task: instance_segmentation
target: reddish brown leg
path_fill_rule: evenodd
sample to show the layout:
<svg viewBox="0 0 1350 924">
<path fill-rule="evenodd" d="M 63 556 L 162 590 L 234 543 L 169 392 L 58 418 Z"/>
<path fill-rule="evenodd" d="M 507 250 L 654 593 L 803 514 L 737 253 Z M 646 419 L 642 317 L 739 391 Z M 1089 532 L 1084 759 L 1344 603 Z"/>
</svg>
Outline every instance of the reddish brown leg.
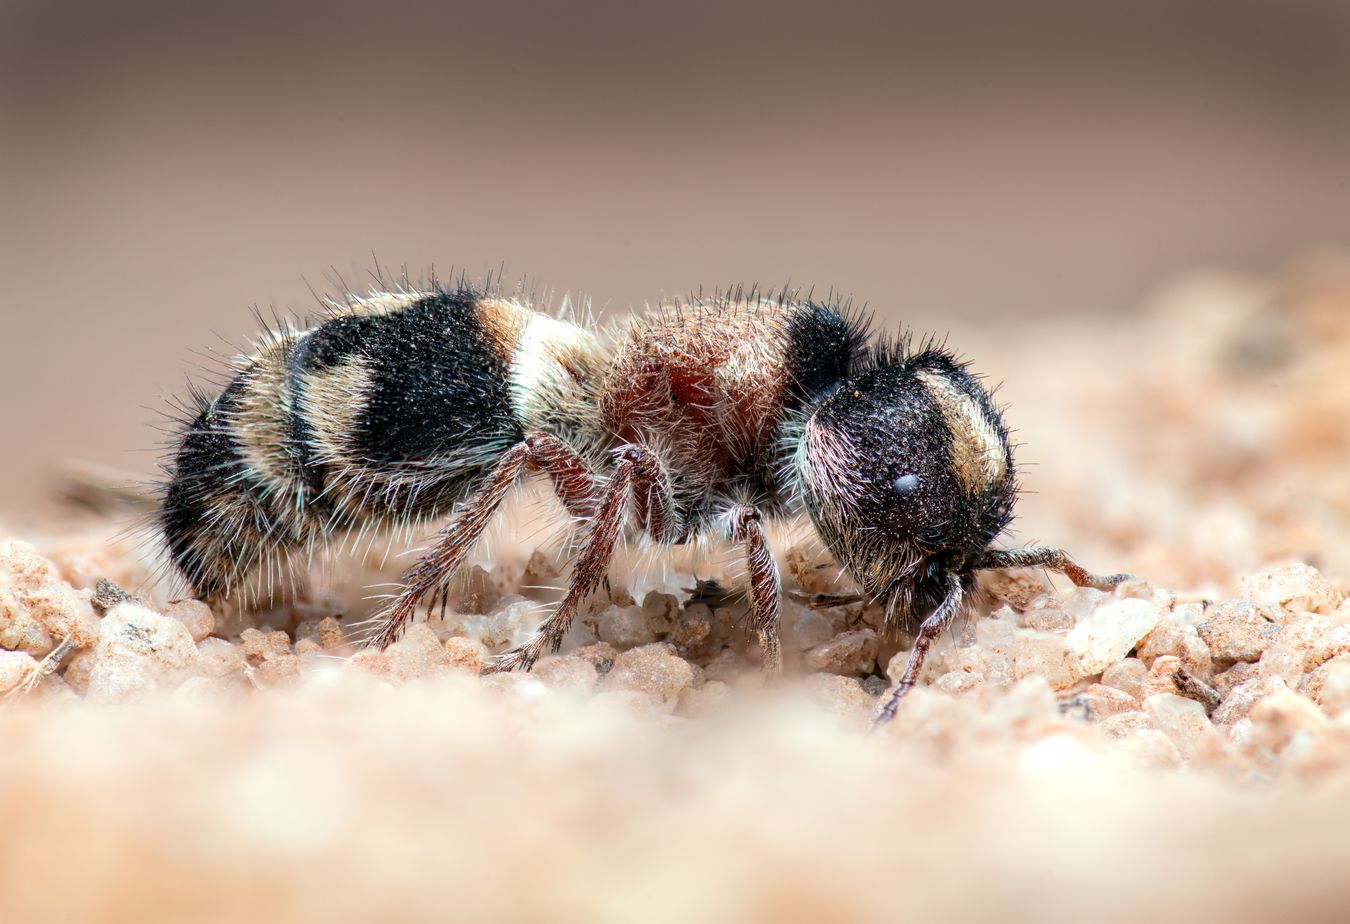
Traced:
<svg viewBox="0 0 1350 924">
<path fill-rule="evenodd" d="M 483 673 L 504 672 L 519 668 L 529 671 L 546 648 L 556 652 L 581 605 L 604 579 L 618 538 L 623 529 L 631 505 L 640 507 L 639 498 L 648 498 L 644 527 L 655 536 L 678 534 L 681 530 L 674 517 L 669 485 L 654 456 L 643 447 L 628 447 L 621 455 L 592 522 L 589 534 L 577 557 L 566 596 L 530 641 L 506 654 L 496 663 L 484 668 Z"/>
<path fill-rule="evenodd" d="M 948 589 L 946 597 L 938 607 L 921 625 L 904 671 L 895 688 L 875 719 L 873 728 L 883 726 L 894 717 L 900 701 L 916 684 L 929 648 L 960 612 L 964 593 L 960 578 L 954 574 L 948 574 Z"/>
<path fill-rule="evenodd" d="M 654 540 L 661 543 L 682 543 L 687 537 L 687 528 L 676 511 L 672 489 L 655 456 L 648 450 L 638 447 L 634 447 L 625 453 L 632 453 L 634 472 L 632 488 L 633 508 L 638 524 Z"/>
<path fill-rule="evenodd" d="M 732 511 L 731 540 L 745 543 L 747 556 L 747 569 L 750 586 L 751 614 L 757 629 L 764 657 L 762 670 L 769 674 L 780 673 L 782 664 L 779 631 L 780 622 L 781 590 L 779 571 L 762 529 L 759 512 L 753 506 L 741 506 Z"/>
<path fill-rule="evenodd" d="M 367 646 L 382 650 L 395 640 L 412 617 L 419 602 L 430 594 L 434 603 L 437 594 L 448 595 L 448 582 L 459 569 L 523 469 L 546 472 L 550 476 L 555 492 L 572 516 L 585 517 L 594 513 L 597 492 L 593 479 L 585 462 L 562 440 L 549 435 L 533 434 L 504 454 L 486 484 L 459 509 L 436 543 L 404 576 L 402 590 L 379 618 L 378 627 Z"/>
<path fill-rule="evenodd" d="M 1129 574 L 1116 574 L 1103 576 L 1092 574 L 1075 563 L 1067 553 L 1060 549 L 1048 547 L 1035 547 L 1015 550 L 993 550 L 985 552 L 972 566 L 974 570 L 1045 567 L 1063 573 L 1077 586 L 1108 590 L 1134 577 Z"/>
</svg>

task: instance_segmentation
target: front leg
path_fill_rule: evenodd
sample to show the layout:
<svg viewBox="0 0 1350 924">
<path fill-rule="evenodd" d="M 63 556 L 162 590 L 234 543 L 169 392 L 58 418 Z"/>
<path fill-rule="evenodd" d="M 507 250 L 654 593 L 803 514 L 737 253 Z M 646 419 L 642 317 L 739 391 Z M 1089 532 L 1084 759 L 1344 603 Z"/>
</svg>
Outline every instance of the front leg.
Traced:
<svg viewBox="0 0 1350 924">
<path fill-rule="evenodd" d="M 918 679 L 930 647 L 960 612 L 964 596 L 964 591 L 960 577 L 955 574 L 948 574 L 947 579 L 948 584 L 946 597 L 933 613 L 923 621 L 904 670 L 895 688 L 874 721 L 874 729 L 888 723 L 895 715 L 901 699 L 917 685 Z"/>
<path fill-rule="evenodd" d="M 780 637 L 781 583 L 776 562 L 765 537 L 758 510 L 752 506 L 740 506 L 731 511 L 731 540 L 745 543 L 750 591 L 751 611 L 763 653 L 763 670 L 767 675 L 781 672 L 782 663 Z"/>
<path fill-rule="evenodd" d="M 1096 575 L 1077 565 L 1065 551 L 1050 547 L 1034 547 L 1021 549 L 987 551 L 971 565 L 974 570 L 988 570 L 992 569 L 1046 567 L 1064 574 L 1077 586 L 1107 591 L 1134 577 L 1130 574 Z"/>
<path fill-rule="evenodd" d="M 530 641 L 505 655 L 496 663 L 484 668 L 483 673 L 505 672 L 516 668 L 531 669 L 546 647 L 556 652 L 581 605 L 605 578 L 617 540 L 622 531 L 631 507 L 636 506 L 644 518 L 643 527 L 658 538 L 678 534 L 670 486 L 654 454 L 641 446 L 630 446 L 623 450 L 591 523 L 589 534 L 577 557 L 564 598 Z"/>
</svg>

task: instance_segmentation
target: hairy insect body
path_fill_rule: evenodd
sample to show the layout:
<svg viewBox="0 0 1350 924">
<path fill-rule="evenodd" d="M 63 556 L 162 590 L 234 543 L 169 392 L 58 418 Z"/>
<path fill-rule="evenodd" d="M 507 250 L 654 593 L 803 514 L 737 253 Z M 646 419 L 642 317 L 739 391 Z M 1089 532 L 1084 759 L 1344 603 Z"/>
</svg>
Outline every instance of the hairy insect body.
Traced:
<svg viewBox="0 0 1350 924">
<path fill-rule="evenodd" d="M 770 670 L 778 666 L 779 575 L 761 524 L 764 519 L 804 512 L 866 598 L 881 601 L 897 623 L 922 621 L 910 662 L 882 713 L 884 721 L 915 681 L 928 645 L 968 602 L 978 569 L 1040 565 L 1057 568 L 1081 584 L 1109 588 L 1125 576 L 1094 577 L 1056 549 L 990 550 L 1012 518 L 1017 479 L 1007 429 L 983 384 L 942 348 L 868 347 L 864 320 L 840 304 L 743 292 L 664 305 L 604 333 L 538 312 L 521 300 L 464 286 L 427 292 L 380 293 L 336 304 L 314 327 L 278 331 L 242 361 L 220 396 L 203 399 L 177 439 L 158 522 L 172 562 L 200 597 L 237 594 L 252 574 L 285 574 L 291 560 L 341 533 L 381 525 L 411 526 L 451 516 L 435 543 L 406 575 L 401 591 L 383 614 L 372 644 L 389 644 L 422 604 L 445 598 L 449 582 L 521 474 L 542 473 L 583 531 L 566 595 L 535 638 L 490 669 L 529 668 L 547 647 L 556 649 L 580 606 L 603 580 L 617 542 L 632 529 L 669 544 L 712 533 L 741 544 L 746 556 L 751 614 Z"/>
</svg>

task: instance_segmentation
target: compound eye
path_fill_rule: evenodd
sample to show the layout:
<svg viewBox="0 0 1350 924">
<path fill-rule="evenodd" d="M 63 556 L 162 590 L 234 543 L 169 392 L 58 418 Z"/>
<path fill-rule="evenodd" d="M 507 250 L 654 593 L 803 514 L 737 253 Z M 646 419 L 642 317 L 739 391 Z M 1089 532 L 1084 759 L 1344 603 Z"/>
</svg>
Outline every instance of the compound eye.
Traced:
<svg viewBox="0 0 1350 924">
<path fill-rule="evenodd" d="M 918 488 L 920 481 L 918 475 L 911 473 L 896 478 L 892 484 L 893 489 L 897 495 L 905 496 L 913 492 Z"/>
</svg>

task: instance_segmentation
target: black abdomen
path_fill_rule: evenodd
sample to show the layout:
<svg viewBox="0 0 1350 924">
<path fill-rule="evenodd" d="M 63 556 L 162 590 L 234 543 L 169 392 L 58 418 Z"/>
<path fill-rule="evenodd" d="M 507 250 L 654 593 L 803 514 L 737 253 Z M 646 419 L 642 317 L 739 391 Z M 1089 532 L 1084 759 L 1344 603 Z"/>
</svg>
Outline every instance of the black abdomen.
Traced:
<svg viewBox="0 0 1350 924">
<path fill-rule="evenodd" d="M 423 295 L 389 296 L 354 302 L 310 330 L 278 334 L 260 348 L 221 395 L 203 404 L 181 434 L 169 471 L 159 520 L 172 561 L 200 597 L 236 593 L 247 576 L 262 569 L 270 577 L 287 556 L 335 533 L 371 522 L 408 523 L 444 515 L 490 468 L 497 456 L 523 436 L 509 399 L 508 374 L 513 335 L 512 318 L 469 288 Z"/>
</svg>

